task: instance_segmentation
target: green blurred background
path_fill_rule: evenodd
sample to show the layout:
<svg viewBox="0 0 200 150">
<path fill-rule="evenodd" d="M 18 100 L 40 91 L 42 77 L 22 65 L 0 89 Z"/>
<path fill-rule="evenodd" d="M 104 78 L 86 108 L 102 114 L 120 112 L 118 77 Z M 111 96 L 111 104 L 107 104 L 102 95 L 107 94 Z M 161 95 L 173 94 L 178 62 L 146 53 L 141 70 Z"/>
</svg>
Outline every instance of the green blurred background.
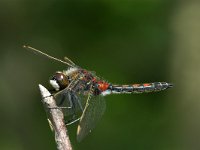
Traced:
<svg viewBox="0 0 200 150">
<path fill-rule="evenodd" d="M 104 0 L 93 1 L 51 0 L 46 1 L 28 0 L 0 0 L 0 7 L 0 101 L 0 150 L 37 150 L 47 149 L 52 150 L 56 149 L 53 133 L 50 131 L 38 88 L 39 82 L 47 87 L 49 78 L 55 71 L 66 69 L 64 65 L 57 63 L 36 55 L 22 48 L 24 44 L 30 45 L 54 56 L 60 58 L 67 56 L 83 68 L 94 71 L 101 77 L 107 81 L 118 84 L 126 84 L 161 81 L 171 82 L 175 84 L 174 88 L 158 93 L 135 95 L 114 95 L 106 97 L 107 109 L 101 121 L 89 136 L 80 143 L 76 142 L 76 130 L 77 124 L 68 127 L 72 145 L 75 150 L 88 149 L 103 150 L 118 149 L 153 150 L 192 150 L 200 149 L 200 105 L 199 101 L 200 67 L 200 2 L 193 0 L 187 2 L 183 1 L 161 0 L 128 0 L 124 1 L 112 0 L 108 1 Z"/>
</svg>

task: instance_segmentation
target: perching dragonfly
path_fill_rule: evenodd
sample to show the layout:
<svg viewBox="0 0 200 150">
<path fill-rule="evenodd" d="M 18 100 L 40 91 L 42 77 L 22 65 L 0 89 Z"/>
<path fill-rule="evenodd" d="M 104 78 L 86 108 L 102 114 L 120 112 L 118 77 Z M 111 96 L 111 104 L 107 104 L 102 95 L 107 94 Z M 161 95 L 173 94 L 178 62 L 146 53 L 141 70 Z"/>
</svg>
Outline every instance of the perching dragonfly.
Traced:
<svg viewBox="0 0 200 150">
<path fill-rule="evenodd" d="M 109 83 L 101 79 L 92 72 L 82 68 L 77 65 L 68 58 L 66 57 L 62 60 L 49 55 L 41 51 L 29 46 L 24 46 L 24 48 L 29 49 L 41 55 L 45 56 L 50 59 L 60 62 L 68 66 L 67 70 L 57 71 L 50 80 L 50 84 L 53 88 L 55 98 L 60 100 L 57 101 L 58 107 L 63 108 L 64 115 L 68 116 L 66 123 L 68 125 L 73 123 L 79 121 L 77 132 L 77 140 L 80 141 L 93 129 L 102 116 L 105 110 L 105 102 L 103 96 L 111 94 L 136 93 L 141 93 L 156 92 L 164 90 L 172 87 L 173 85 L 171 83 L 163 82 L 145 83 L 141 84 L 121 85 L 117 85 Z M 67 107 L 60 107 L 65 106 Z"/>
</svg>

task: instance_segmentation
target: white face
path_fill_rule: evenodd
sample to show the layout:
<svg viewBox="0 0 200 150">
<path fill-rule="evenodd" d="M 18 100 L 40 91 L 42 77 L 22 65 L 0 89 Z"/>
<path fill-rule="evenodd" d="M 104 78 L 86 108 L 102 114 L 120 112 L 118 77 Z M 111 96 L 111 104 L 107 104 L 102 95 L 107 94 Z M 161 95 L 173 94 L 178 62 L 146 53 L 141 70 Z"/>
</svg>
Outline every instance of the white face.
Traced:
<svg viewBox="0 0 200 150">
<path fill-rule="evenodd" d="M 60 87 L 57 82 L 56 80 L 51 80 L 49 81 L 52 87 L 57 91 L 59 91 Z"/>
</svg>

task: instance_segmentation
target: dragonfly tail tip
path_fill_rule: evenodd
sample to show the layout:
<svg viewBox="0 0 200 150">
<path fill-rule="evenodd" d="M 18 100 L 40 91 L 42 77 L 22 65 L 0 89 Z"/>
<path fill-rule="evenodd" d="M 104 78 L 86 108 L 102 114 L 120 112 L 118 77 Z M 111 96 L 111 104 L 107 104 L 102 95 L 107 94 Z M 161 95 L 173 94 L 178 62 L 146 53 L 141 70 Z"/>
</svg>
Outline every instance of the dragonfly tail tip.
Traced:
<svg viewBox="0 0 200 150">
<path fill-rule="evenodd" d="M 172 83 L 168 83 L 168 88 L 172 88 L 173 86 L 173 84 Z"/>
</svg>

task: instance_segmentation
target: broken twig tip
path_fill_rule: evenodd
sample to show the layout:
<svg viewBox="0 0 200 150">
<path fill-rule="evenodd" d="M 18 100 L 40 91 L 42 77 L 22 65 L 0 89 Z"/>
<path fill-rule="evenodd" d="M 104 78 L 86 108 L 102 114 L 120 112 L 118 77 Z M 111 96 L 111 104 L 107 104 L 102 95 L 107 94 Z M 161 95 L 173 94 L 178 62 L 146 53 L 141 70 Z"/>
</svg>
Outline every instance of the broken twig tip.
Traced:
<svg viewBox="0 0 200 150">
<path fill-rule="evenodd" d="M 51 94 L 45 87 L 40 84 L 38 85 L 40 90 L 40 91 L 43 98 L 50 96 L 51 96 Z"/>
<path fill-rule="evenodd" d="M 44 105 L 46 111 L 49 124 L 50 124 L 51 129 L 52 131 L 52 128 L 55 133 L 55 141 L 57 145 L 57 149 L 60 150 L 72 150 L 72 148 L 69 137 L 67 133 L 67 129 L 65 125 L 63 112 L 59 109 L 50 109 L 53 108 L 58 108 L 58 106 L 57 106 L 54 98 L 51 94 L 43 85 L 39 84 L 39 89 L 42 96 L 42 101 Z"/>
</svg>

